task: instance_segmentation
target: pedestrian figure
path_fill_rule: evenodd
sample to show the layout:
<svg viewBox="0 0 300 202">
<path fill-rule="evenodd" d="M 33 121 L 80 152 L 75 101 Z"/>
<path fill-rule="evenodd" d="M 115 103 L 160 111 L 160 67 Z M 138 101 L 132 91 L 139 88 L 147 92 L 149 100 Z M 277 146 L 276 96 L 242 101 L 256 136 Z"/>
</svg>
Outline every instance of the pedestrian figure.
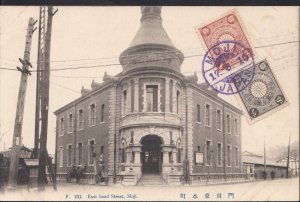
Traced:
<svg viewBox="0 0 300 202">
<path fill-rule="evenodd" d="M 263 179 L 266 180 L 267 176 L 267 172 L 265 171 L 263 171 Z"/>
<path fill-rule="evenodd" d="M 275 174 L 274 170 L 272 170 L 271 175 L 272 180 L 274 180 Z"/>
</svg>

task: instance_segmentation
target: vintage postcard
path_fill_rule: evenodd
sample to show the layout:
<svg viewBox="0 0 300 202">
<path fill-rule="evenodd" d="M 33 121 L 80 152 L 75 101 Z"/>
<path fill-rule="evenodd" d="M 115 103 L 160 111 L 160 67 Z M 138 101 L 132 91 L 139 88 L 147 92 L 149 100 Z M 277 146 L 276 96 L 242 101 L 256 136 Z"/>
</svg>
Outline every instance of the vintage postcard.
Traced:
<svg viewBox="0 0 300 202">
<path fill-rule="evenodd" d="M 99 6 L 0 6 L 0 199 L 4 201 L 43 201 L 47 200 L 72 201 L 299 201 L 299 13 L 299 7 L 266 6 Z"/>
</svg>

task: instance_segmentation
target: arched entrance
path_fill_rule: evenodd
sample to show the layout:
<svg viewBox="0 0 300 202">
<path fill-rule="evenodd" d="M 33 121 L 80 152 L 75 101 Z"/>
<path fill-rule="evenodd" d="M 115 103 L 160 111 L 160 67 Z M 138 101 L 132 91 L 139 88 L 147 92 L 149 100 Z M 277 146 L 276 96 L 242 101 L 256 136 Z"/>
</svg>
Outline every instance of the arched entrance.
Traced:
<svg viewBox="0 0 300 202">
<path fill-rule="evenodd" d="M 148 135 L 144 137 L 143 137 L 141 141 L 142 147 L 141 159 L 142 163 L 142 172 L 145 173 L 159 173 L 161 170 L 162 159 L 161 150 L 161 145 L 162 143 L 161 138 L 155 135 Z"/>
</svg>

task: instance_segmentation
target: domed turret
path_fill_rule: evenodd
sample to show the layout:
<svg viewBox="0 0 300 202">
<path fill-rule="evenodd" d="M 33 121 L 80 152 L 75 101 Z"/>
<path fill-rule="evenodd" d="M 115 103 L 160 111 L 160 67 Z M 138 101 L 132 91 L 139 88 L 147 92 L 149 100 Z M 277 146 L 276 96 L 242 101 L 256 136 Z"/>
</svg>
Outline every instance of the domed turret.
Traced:
<svg viewBox="0 0 300 202">
<path fill-rule="evenodd" d="M 183 61 L 183 56 L 182 52 L 177 49 L 173 44 L 165 30 L 162 25 L 161 11 L 161 7 L 149 6 L 141 7 L 142 14 L 141 21 L 141 25 L 137 33 L 131 43 L 129 47 L 121 54 L 119 59 L 122 66 L 124 72 L 138 68 L 147 68 L 151 67 L 168 68 L 180 72 L 180 66 Z"/>
</svg>

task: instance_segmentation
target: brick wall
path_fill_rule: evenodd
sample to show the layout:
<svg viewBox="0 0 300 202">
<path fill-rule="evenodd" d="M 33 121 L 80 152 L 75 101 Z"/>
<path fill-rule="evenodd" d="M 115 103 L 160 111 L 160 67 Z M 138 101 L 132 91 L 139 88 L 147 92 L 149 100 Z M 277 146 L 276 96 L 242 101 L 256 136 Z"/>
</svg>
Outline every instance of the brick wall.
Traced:
<svg viewBox="0 0 300 202">
<path fill-rule="evenodd" d="M 201 93 L 194 89 L 193 92 L 193 153 L 197 151 L 203 153 L 204 164 L 196 164 L 193 158 L 193 173 L 204 173 L 208 172 L 217 173 L 223 173 L 224 171 L 223 160 L 224 162 L 224 151 L 223 132 L 223 128 L 227 128 L 225 122 L 225 127 L 223 127 L 223 108 L 222 103 Z M 241 145 L 240 136 L 241 138 L 240 129 L 240 116 L 238 112 L 235 112 L 225 106 L 225 117 L 226 119 L 226 114 L 230 114 L 231 120 L 231 134 L 225 133 L 225 147 L 230 144 L 231 148 L 231 165 L 229 168 L 226 161 L 226 169 L 227 173 L 233 173 L 242 171 L 241 160 Z M 211 155 L 212 160 L 210 164 L 212 166 L 206 166 L 206 151 L 205 147 L 206 141 L 211 141 L 211 147 L 213 151 Z M 220 142 L 222 146 L 222 159 L 221 164 L 218 165 L 217 154 L 217 146 Z M 210 124 L 206 125 L 205 114 L 205 108 L 206 104 L 210 105 Z M 233 124 L 234 117 L 238 120 L 239 135 L 237 136 L 233 133 L 234 129 Z M 221 130 L 217 129 L 217 110 L 220 110 L 222 119 L 221 120 Z M 234 148 L 238 146 L 238 153 L 239 165 L 235 167 L 235 157 Z M 201 106 L 200 107 L 200 122 L 198 122 L 198 114 L 197 105 Z"/>
<path fill-rule="evenodd" d="M 104 146 L 104 159 L 105 167 L 107 170 L 108 156 L 108 145 L 109 125 L 110 121 L 109 114 L 109 105 L 110 89 L 113 87 L 109 87 L 95 94 L 90 96 L 83 100 L 78 101 L 75 106 L 75 104 L 71 105 L 67 108 L 61 111 L 57 114 L 58 132 L 57 149 L 59 149 L 62 145 L 63 149 L 63 167 L 59 167 L 59 154 L 58 152 L 57 171 L 59 173 L 65 173 L 71 168 L 67 166 L 67 146 L 72 143 L 72 164 L 78 164 L 77 157 L 77 146 L 78 142 L 83 142 L 83 164 L 88 164 L 87 172 L 94 172 L 93 165 L 89 165 L 89 147 L 88 140 L 95 140 L 95 151 L 97 155 L 97 163 L 99 163 L 99 159 L 101 147 Z M 68 116 L 72 113 L 74 118 L 75 107 L 77 112 L 76 122 L 76 131 L 68 132 Z M 96 114 L 96 121 L 94 126 L 89 126 L 89 107 L 91 104 L 95 104 Z M 78 110 L 83 109 L 83 128 L 81 129 L 78 128 Z M 60 120 L 63 116 L 64 120 L 64 133 L 61 137 L 60 130 Z M 101 122 L 101 110 L 104 103 L 104 113 L 103 111 L 104 120 L 105 121 Z M 73 118 L 73 123 L 75 121 Z M 76 151 L 75 148 L 75 144 L 76 146 Z M 73 126 L 75 127 L 75 123 Z"/>
</svg>

